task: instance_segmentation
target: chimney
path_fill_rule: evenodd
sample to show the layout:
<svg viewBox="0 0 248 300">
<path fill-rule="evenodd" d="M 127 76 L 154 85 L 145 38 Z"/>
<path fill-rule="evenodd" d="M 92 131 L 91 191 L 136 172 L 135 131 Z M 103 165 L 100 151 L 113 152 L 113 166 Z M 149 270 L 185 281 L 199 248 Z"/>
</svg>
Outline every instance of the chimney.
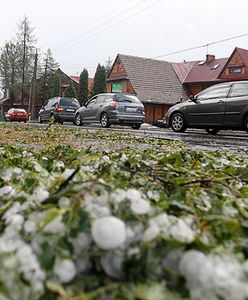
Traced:
<svg viewBox="0 0 248 300">
<path fill-rule="evenodd" d="M 214 59 L 215 61 L 215 55 L 207 54 L 206 57 L 206 62 L 208 63 L 213 61 Z"/>
</svg>

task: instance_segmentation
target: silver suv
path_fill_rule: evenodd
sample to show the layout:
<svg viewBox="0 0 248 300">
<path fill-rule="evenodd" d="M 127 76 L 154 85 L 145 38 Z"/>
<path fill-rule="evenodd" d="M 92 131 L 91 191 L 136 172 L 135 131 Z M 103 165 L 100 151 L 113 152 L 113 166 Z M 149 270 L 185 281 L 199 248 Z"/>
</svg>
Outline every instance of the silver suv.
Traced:
<svg viewBox="0 0 248 300">
<path fill-rule="evenodd" d="M 99 94 L 90 99 L 85 105 L 76 111 L 75 116 L 75 121 L 76 125 L 80 126 L 86 123 L 100 123 L 102 127 L 108 128 L 113 124 L 128 125 L 135 129 L 139 129 L 142 123 L 144 123 L 145 115 L 144 106 L 136 96 L 130 94 L 118 93 L 106 93 L 102 94 Z"/>
<path fill-rule="evenodd" d="M 214 85 L 202 91 L 195 96 L 191 96 L 188 101 L 175 105 L 169 109 L 165 117 L 164 123 L 166 124 L 166 127 L 170 127 L 176 132 L 183 132 L 188 128 L 202 128 L 211 134 L 216 134 L 219 130 L 224 129 L 246 130 L 248 133 L 248 81 L 237 81 L 235 82 L 228 82 Z"/>
</svg>

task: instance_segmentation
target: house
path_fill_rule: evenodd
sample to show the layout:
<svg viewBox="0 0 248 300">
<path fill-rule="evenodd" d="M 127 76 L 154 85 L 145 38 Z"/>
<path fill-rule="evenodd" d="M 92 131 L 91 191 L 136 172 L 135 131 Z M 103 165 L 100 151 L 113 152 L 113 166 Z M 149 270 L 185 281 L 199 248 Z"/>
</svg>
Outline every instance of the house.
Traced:
<svg viewBox="0 0 248 300">
<path fill-rule="evenodd" d="M 179 79 L 170 63 L 164 61 L 145 58 L 127 55 L 118 54 L 108 75 L 107 82 L 107 92 L 126 92 L 134 94 L 141 100 L 144 105 L 146 113 L 146 122 L 150 123 L 154 120 L 158 119 L 164 116 L 165 112 L 173 105 L 187 98 L 187 95 L 182 84 Z"/>
<path fill-rule="evenodd" d="M 72 82 L 77 90 L 78 90 L 80 78 L 80 76 L 70 76 L 65 73 L 59 68 L 56 72 L 56 74 L 60 77 L 61 87 L 61 96 L 64 96 L 65 91 L 68 86 L 69 86 L 70 82 Z M 94 78 L 88 78 L 88 86 L 89 92 L 90 92 L 93 85 Z"/>
<path fill-rule="evenodd" d="M 195 94 L 214 84 L 227 81 L 244 80 L 248 80 L 248 50 L 236 47 L 229 57 L 216 59 L 214 55 L 207 54 L 205 60 L 197 61 L 181 62 L 177 63 L 126 55 L 118 54 L 109 73 L 107 80 L 107 92 L 126 92 L 134 94 L 141 100 L 145 107 L 146 115 L 146 122 L 150 123 L 154 120 L 161 118 L 170 107 L 175 104 L 186 99 L 190 94 Z"/>
<path fill-rule="evenodd" d="M 208 87 L 213 85 L 217 83 L 229 81 L 248 80 L 248 50 L 239 48 L 236 47 L 232 53 L 229 58 L 224 58 L 216 59 L 214 55 L 207 54 L 206 59 L 202 61 L 198 61 L 177 63 L 171 63 L 172 66 L 178 77 L 180 81 L 183 85 L 188 95 L 197 93 L 203 90 Z"/>
</svg>

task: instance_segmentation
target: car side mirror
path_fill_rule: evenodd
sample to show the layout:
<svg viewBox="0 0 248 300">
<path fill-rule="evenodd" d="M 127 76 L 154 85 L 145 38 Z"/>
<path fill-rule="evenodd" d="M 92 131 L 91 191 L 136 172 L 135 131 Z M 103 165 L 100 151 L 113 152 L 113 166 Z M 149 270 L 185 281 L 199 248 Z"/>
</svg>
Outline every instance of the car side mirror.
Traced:
<svg viewBox="0 0 248 300">
<path fill-rule="evenodd" d="M 196 102 L 197 98 L 195 95 L 190 95 L 189 99 L 194 102 Z"/>
</svg>

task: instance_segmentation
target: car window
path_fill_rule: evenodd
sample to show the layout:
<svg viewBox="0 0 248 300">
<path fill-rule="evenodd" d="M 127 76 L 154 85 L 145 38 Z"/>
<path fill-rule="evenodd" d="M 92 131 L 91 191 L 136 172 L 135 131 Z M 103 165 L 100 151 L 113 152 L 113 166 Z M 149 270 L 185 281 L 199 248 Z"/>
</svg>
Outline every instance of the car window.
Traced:
<svg viewBox="0 0 248 300">
<path fill-rule="evenodd" d="M 71 98 L 61 98 L 60 101 L 60 105 L 63 106 L 67 106 L 80 107 L 80 105 L 77 99 Z"/>
<path fill-rule="evenodd" d="M 96 95 L 95 97 L 91 98 L 86 104 L 87 107 L 90 106 L 94 105 L 96 101 L 97 97 Z"/>
<path fill-rule="evenodd" d="M 140 103 L 140 101 L 136 96 L 123 94 L 119 93 L 121 94 L 115 94 L 114 96 L 114 100 L 118 102 L 123 102 L 136 103 Z"/>
<path fill-rule="evenodd" d="M 104 103 L 105 99 L 105 96 L 101 95 L 97 97 L 97 104 L 100 104 Z"/>
<path fill-rule="evenodd" d="M 219 87 L 216 87 L 205 90 L 197 95 L 197 100 L 203 100 L 212 99 L 223 98 L 227 97 L 228 91 L 229 93 L 230 86 L 223 86 Z"/>
<path fill-rule="evenodd" d="M 233 97 L 248 96 L 248 83 L 234 83 L 232 87 L 230 92 L 229 97 Z"/>
<path fill-rule="evenodd" d="M 15 112 L 20 112 L 25 113 L 27 112 L 23 109 L 14 109 Z"/>
</svg>

